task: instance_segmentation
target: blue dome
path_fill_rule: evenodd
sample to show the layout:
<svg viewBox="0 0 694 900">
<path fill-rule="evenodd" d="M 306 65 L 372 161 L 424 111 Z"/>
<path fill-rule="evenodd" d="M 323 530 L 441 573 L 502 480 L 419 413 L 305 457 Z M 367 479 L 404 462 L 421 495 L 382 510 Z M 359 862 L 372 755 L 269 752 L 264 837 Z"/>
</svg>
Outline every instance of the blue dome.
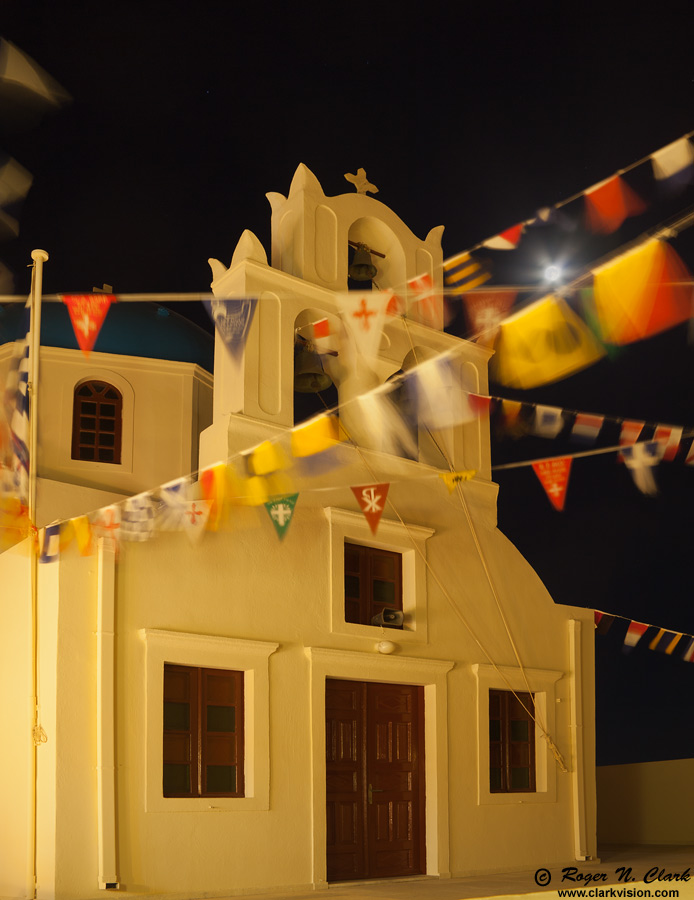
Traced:
<svg viewBox="0 0 694 900">
<path fill-rule="evenodd" d="M 155 303 L 117 302 L 111 305 L 93 349 L 100 352 L 193 363 L 213 373 L 214 337 L 179 314 Z M 41 345 L 79 350 L 67 308 L 63 303 L 47 302 L 42 305 L 41 320 Z M 0 345 L 17 339 L 20 335 L 20 324 L 23 308 L 22 303 L 0 304 Z"/>
</svg>

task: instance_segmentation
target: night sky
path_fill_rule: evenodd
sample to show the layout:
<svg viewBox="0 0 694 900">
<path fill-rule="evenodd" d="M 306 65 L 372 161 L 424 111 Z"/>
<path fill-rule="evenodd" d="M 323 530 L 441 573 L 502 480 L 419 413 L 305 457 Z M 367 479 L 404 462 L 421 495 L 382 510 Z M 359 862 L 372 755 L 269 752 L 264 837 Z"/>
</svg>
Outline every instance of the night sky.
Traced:
<svg viewBox="0 0 694 900">
<path fill-rule="evenodd" d="M 591 186 L 694 129 L 694 78 L 690 15 L 616 4 L 427 3 L 409 14 L 403 4 L 243 4 L 235 2 L 42 2 L 3 0 L 0 33 L 41 64 L 73 97 L 72 103 L 22 131 L 1 124 L 3 149 L 34 174 L 34 182 L 21 212 L 19 238 L 0 244 L 0 260 L 14 272 L 17 293 L 28 291 L 30 251 L 38 246 L 51 254 L 43 275 L 45 292 L 80 292 L 107 282 L 118 292 L 200 292 L 210 288 L 209 256 L 228 264 L 240 233 L 249 227 L 269 251 L 270 211 L 266 191 L 286 193 L 298 163 L 306 163 L 330 196 L 352 190 L 342 175 L 363 165 L 378 194 L 420 237 L 441 223 L 445 257 L 461 251 Z M 641 496 L 613 454 L 575 461 L 563 514 L 553 510 L 530 467 L 500 471 L 499 525 L 535 567 L 556 601 L 592 608 L 694 634 L 690 581 L 694 468 L 677 461 L 658 467 L 659 496 Z M 620 652 L 626 622 L 617 622 L 605 637 L 598 636 L 598 763 L 694 757 L 694 666 L 639 645 L 629 657 Z M 694 351 L 685 325 L 628 348 L 575 377 L 525 393 L 492 386 L 492 393 L 574 410 L 694 427 Z M 694 187 L 670 199 L 655 196 L 647 165 L 636 173 L 650 202 L 648 210 L 608 236 L 548 230 L 495 261 L 495 282 L 534 284 L 547 260 L 562 256 L 573 274 L 694 204 Z M 493 463 L 555 455 L 569 445 L 537 438 L 505 439 L 495 436 Z M 694 227 L 671 244 L 694 271 Z"/>
</svg>

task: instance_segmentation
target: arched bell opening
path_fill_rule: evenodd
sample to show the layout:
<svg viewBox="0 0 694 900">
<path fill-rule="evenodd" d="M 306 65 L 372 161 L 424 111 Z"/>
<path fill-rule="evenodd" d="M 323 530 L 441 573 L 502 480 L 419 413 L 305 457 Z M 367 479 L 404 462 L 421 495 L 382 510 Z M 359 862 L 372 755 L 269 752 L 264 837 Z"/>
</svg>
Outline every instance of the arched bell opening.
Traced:
<svg viewBox="0 0 694 900">
<path fill-rule="evenodd" d="M 348 255 L 348 282 L 350 290 L 378 290 L 403 288 L 406 280 L 406 266 L 405 253 L 401 244 L 393 230 L 381 220 L 370 217 L 362 217 L 352 223 L 348 232 L 348 245 L 345 249 Z"/>
<path fill-rule="evenodd" d="M 330 339 L 330 321 L 324 311 L 313 308 L 304 310 L 296 317 L 294 325 L 293 406 L 293 421 L 295 425 L 338 405 L 338 390 L 331 377 L 326 370 L 325 357 L 334 353 Z M 335 319 L 331 316 L 333 337 L 335 333 Z"/>
</svg>

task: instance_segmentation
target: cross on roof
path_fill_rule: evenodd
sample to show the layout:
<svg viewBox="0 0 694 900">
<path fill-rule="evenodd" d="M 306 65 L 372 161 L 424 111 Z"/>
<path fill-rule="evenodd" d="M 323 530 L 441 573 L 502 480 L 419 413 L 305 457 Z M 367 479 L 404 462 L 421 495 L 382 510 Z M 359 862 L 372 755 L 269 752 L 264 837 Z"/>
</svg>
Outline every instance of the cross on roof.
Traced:
<svg viewBox="0 0 694 900">
<path fill-rule="evenodd" d="M 374 193 L 378 193 L 378 188 L 373 184 L 368 181 L 365 170 L 364 168 L 358 168 L 356 175 L 349 173 L 344 173 L 344 178 L 349 182 L 353 184 L 357 192 L 357 193 L 364 194 L 367 192 Z"/>
</svg>

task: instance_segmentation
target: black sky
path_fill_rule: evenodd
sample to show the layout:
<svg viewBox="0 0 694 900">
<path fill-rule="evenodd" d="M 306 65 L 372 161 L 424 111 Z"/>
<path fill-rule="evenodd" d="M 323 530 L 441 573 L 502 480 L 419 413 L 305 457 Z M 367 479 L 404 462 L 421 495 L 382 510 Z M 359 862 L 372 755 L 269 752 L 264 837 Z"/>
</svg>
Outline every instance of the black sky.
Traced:
<svg viewBox="0 0 694 900">
<path fill-rule="evenodd" d="M 208 256 L 228 263 L 241 232 L 249 227 L 269 249 L 270 211 L 266 191 L 287 192 L 297 164 L 306 163 L 330 195 L 351 190 L 342 175 L 363 166 L 384 201 L 422 238 L 434 225 L 445 224 L 444 253 L 450 256 L 597 182 L 694 129 L 694 75 L 689 14 L 623 4 L 426 3 L 414 11 L 402 3 L 341 4 L 204 2 L 35 2 L 2 0 L 0 33 L 32 56 L 72 94 L 74 102 L 28 131 L 4 133 L 2 146 L 36 176 L 23 208 L 19 238 L 0 246 L 0 257 L 15 273 L 17 292 L 26 292 L 31 249 L 41 247 L 51 254 L 43 275 L 46 292 L 86 291 L 107 281 L 118 292 L 207 291 L 210 282 Z M 530 468 L 500 472 L 499 524 L 537 570 L 556 599 L 694 633 L 689 574 L 694 469 L 677 462 L 660 468 L 661 493 L 656 499 L 638 495 L 627 472 L 610 456 L 575 462 L 564 514 L 553 511 Z M 694 691 L 694 666 L 639 647 L 629 658 L 621 654 L 619 626 L 598 641 L 599 762 L 694 756 L 693 726 L 682 726 L 682 698 Z M 694 427 L 691 389 L 694 356 L 685 327 L 624 351 L 590 371 L 522 397 L 578 410 Z M 694 201 L 692 189 L 669 204 L 657 205 L 602 243 L 581 234 L 549 238 L 551 252 L 567 252 L 577 270 Z M 494 462 L 554 454 L 552 441 L 495 442 Z M 542 239 L 504 263 L 509 278 L 526 283 L 541 264 Z M 672 244 L 694 270 L 692 236 L 683 235 Z"/>
</svg>

